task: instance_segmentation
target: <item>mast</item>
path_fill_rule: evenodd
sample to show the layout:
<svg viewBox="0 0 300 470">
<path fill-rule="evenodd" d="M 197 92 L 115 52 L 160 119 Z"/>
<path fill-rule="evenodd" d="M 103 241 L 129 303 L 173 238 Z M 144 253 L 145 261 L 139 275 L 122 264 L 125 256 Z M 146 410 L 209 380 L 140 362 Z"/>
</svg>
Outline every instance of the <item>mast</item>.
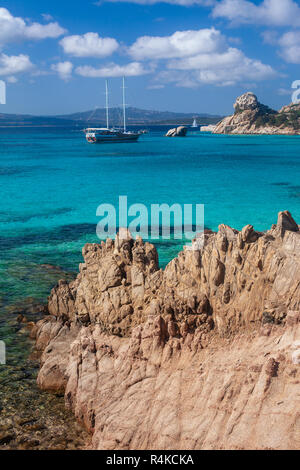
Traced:
<svg viewBox="0 0 300 470">
<path fill-rule="evenodd" d="M 109 107 L 108 98 L 108 82 L 107 80 L 105 81 L 106 87 L 106 124 L 108 130 L 109 127 L 109 109 L 108 105 Z"/>
<path fill-rule="evenodd" d="M 125 93 L 125 78 L 124 76 L 122 82 L 123 98 L 123 127 L 125 133 L 126 131 L 126 110 Z"/>
</svg>

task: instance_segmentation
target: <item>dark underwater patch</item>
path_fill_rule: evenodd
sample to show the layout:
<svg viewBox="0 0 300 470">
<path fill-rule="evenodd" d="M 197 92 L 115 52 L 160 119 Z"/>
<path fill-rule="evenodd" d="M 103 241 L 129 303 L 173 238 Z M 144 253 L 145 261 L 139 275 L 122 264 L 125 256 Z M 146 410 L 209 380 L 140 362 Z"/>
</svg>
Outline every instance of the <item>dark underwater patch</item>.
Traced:
<svg viewBox="0 0 300 470">
<path fill-rule="evenodd" d="M 11 167 L 5 166 L 0 166 L 0 176 L 10 176 L 21 175 L 25 174 L 26 176 L 29 172 L 29 174 L 34 171 L 43 169 L 45 167 L 41 165 L 35 165 L 31 166 L 9 166 Z"/>
<path fill-rule="evenodd" d="M 73 242 L 79 239 L 84 235 L 95 234 L 95 240 L 97 240 L 96 235 L 96 224 L 86 223 L 79 224 L 70 224 L 48 230 L 42 228 L 38 229 L 33 232 L 29 231 L 20 236 L 14 237 L 10 237 L 0 236 L 0 250 L 8 250 L 21 246 L 33 244 L 55 244 L 63 242 Z"/>
<path fill-rule="evenodd" d="M 289 196 L 292 198 L 300 198 L 300 184 L 299 186 L 295 185 L 297 186 L 290 186 L 289 189 Z"/>
<path fill-rule="evenodd" d="M 0 211 L 0 222 L 5 222 L 9 223 L 14 222 L 24 223 L 34 218 L 45 218 L 47 219 L 57 215 L 63 215 L 72 211 L 72 208 L 60 208 L 49 211 L 47 211 L 39 213 L 34 213 L 27 215 L 12 215 L 11 213 L 2 211 L 1 213 Z"/>
</svg>

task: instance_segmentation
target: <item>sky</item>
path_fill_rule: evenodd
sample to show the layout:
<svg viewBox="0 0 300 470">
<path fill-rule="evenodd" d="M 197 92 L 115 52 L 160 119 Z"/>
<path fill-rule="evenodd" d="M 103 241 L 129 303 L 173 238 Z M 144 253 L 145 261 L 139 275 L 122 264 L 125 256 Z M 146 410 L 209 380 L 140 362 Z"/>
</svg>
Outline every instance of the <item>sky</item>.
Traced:
<svg viewBox="0 0 300 470">
<path fill-rule="evenodd" d="M 276 109 L 291 102 L 293 81 L 300 80 L 300 0 L 294 0 L 128 0 L 67 0 L 14 0 L 0 1 L 0 80 L 6 81 L 7 103 L 0 105 L 0 112 L 45 115 L 66 114 L 105 106 L 105 78 L 109 79 L 110 106 L 118 106 L 121 102 L 121 77 L 126 76 L 127 105 L 145 109 L 198 113 L 231 114 L 235 98 L 246 91 L 253 91 L 262 102 Z"/>
</svg>

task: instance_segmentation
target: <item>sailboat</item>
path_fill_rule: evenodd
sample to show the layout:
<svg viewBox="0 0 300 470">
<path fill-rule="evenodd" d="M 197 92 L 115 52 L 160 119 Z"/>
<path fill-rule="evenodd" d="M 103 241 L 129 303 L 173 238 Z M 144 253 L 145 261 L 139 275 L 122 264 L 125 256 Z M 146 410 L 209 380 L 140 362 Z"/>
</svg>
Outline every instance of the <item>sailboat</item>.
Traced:
<svg viewBox="0 0 300 470">
<path fill-rule="evenodd" d="M 108 81 L 105 82 L 106 86 L 106 128 L 88 128 L 84 129 L 85 134 L 87 142 L 94 143 L 135 142 L 137 141 L 141 134 L 140 132 L 136 132 L 128 131 L 126 127 L 126 113 L 125 90 L 125 79 L 124 76 L 122 81 L 123 101 L 123 129 L 113 128 L 109 128 L 109 113 L 108 90 Z"/>
<path fill-rule="evenodd" d="M 193 123 L 191 127 L 193 128 L 197 128 L 198 126 L 196 118 L 193 120 Z"/>
</svg>

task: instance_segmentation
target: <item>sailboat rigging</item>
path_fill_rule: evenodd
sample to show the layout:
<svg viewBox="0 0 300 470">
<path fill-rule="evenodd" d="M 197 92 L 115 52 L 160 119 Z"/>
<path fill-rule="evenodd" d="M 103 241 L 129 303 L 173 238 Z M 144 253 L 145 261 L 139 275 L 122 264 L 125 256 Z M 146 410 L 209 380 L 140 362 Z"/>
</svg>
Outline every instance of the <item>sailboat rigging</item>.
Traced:
<svg viewBox="0 0 300 470">
<path fill-rule="evenodd" d="M 124 76 L 122 80 L 123 114 L 123 129 L 109 128 L 109 102 L 108 97 L 109 93 L 108 88 L 108 83 L 107 79 L 105 83 L 106 101 L 106 128 L 88 128 L 84 129 L 86 140 L 90 143 L 125 142 L 136 142 L 142 133 L 139 132 L 127 131 L 126 126 L 126 112 L 125 89 L 125 79 Z"/>
</svg>

